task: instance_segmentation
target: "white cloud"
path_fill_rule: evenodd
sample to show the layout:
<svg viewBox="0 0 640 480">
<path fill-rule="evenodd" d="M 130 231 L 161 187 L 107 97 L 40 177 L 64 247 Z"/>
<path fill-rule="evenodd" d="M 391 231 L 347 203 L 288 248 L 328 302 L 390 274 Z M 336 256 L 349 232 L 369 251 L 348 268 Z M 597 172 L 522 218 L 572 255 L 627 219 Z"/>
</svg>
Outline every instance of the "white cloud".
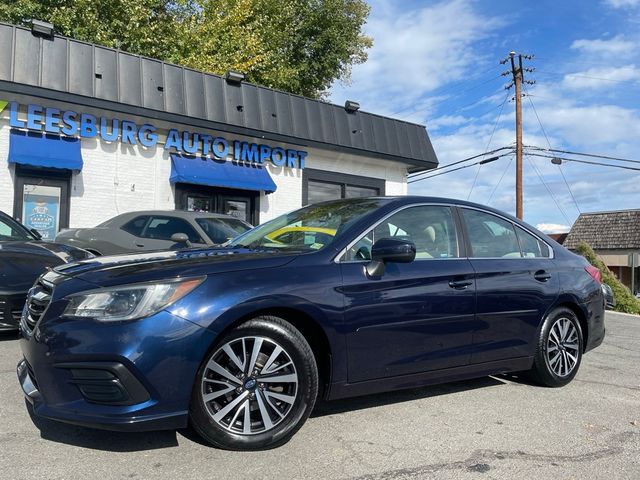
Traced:
<svg viewBox="0 0 640 480">
<path fill-rule="evenodd" d="M 594 68 L 565 75 L 562 82 L 564 87 L 574 89 L 582 89 L 587 88 L 592 89 L 606 87 L 616 87 L 615 82 L 619 82 L 626 81 L 630 82 L 640 80 L 640 70 L 633 64 L 620 67 L 614 67 Z"/>
<path fill-rule="evenodd" d="M 386 114 L 393 114 L 405 110 L 428 110 L 434 99 L 430 99 L 421 105 L 415 105 L 415 100 L 445 84 L 465 77 L 471 67 L 475 68 L 483 59 L 473 44 L 489 36 L 499 25 L 498 20 L 478 13 L 475 9 L 475 3 L 469 0 L 456 0 L 442 2 L 408 11 L 402 2 L 373 2 L 371 15 L 365 29 L 375 42 L 366 64 L 353 67 L 351 86 L 333 85 L 331 99 L 341 104 L 347 97 L 359 101 L 365 110 Z"/>
<path fill-rule="evenodd" d="M 605 0 L 605 3 L 615 8 L 636 7 L 640 4 L 640 0 Z"/>
<path fill-rule="evenodd" d="M 570 48 L 580 51 L 587 54 L 608 55 L 620 55 L 633 53 L 636 48 L 636 43 L 627 39 L 622 35 L 618 35 L 609 39 L 596 39 L 592 40 L 584 39 L 575 40 L 572 44 Z"/>
<path fill-rule="evenodd" d="M 567 225 L 562 224 L 548 223 L 540 223 L 536 225 L 537 229 L 547 234 L 552 233 L 565 233 L 569 231 L 571 227 Z"/>
</svg>

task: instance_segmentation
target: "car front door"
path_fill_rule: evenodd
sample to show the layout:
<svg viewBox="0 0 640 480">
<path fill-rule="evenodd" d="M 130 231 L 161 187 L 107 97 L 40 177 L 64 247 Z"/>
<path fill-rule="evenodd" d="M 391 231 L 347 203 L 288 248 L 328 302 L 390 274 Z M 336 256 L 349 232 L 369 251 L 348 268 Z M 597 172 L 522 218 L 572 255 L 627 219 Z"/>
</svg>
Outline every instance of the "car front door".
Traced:
<svg viewBox="0 0 640 480">
<path fill-rule="evenodd" d="M 552 250 L 545 242 L 506 219 L 485 211 L 467 208 L 459 208 L 467 234 L 469 257 L 476 274 L 477 307 L 476 314 L 477 328 L 474 333 L 474 352 L 471 360 L 473 364 L 529 356 L 535 353 L 537 334 L 541 319 L 559 293 L 559 282 L 551 255 Z"/>
<path fill-rule="evenodd" d="M 179 233 L 185 233 L 193 246 L 205 246 L 206 242 L 196 230 L 185 220 L 181 218 L 165 215 L 153 215 L 146 224 L 140 236 L 135 238 L 134 245 L 136 250 L 146 251 L 153 250 L 168 250 L 180 245 L 171 240 L 172 235 Z"/>
<path fill-rule="evenodd" d="M 421 205 L 402 209 L 379 223 L 348 249 L 341 264 L 345 302 L 345 325 L 348 350 L 348 382 L 355 382 L 466 365 L 470 359 L 475 308 L 475 289 L 473 268 L 464 254 L 462 240 L 458 232 L 455 210 L 447 206 L 437 205 Z M 387 237 L 411 240 L 417 247 L 416 259 L 410 263 L 388 263 L 384 275 L 372 278 L 367 275 L 364 267 L 370 258 L 371 247 L 375 241 Z"/>
</svg>

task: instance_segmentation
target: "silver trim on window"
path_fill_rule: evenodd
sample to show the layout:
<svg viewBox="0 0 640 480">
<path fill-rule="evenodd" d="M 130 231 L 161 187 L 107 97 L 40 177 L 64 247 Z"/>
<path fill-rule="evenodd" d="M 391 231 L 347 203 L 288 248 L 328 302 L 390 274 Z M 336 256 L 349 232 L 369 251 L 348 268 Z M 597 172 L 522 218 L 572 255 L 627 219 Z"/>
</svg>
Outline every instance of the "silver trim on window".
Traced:
<svg viewBox="0 0 640 480">
<path fill-rule="evenodd" d="M 408 208 L 423 206 L 437 206 L 453 208 L 476 210 L 502 219 L 517 227 L 521 228 L 546 245 L 550 253 L 550 257 L 474 257 L 470 256 L 462 257 L 455 257 L 424 259 L 417 260 L 458 260 L 462 258 L 472 259 L 495 260 L 533 260 L 542 258 L 547 259 L 551 259 L 555 258 L 555 252 L 551 245 L 538 235 L 519 223 L 514 223 L 514 221 L 502 215 L 480 208 L 471 206 L 448 203 L 428 203 L 419 203 L 402 206 L 391 212 L 373 224 L 369 226 L 335 256 L 333 261 L 336 263 L 343 263 L 347 264 L 356 263 L 365 263 L 371 260 L 354 260 L 342 261 L 342 258 L 346 255 L 347 251 L 367 235 L 367 233 L 395 214 Z M 463 232 L 459 232 L 457 223 L 452 214 L 452 219 L 456 228 L 456 240 L 458 244 L 458 250 L 461 251 L 461 242 L 464 237 Z M 464 223 L 464 217 L 459 219 Z M 520 247 L 521 252 L 522 254 L 522 247 Z"/>
</svg>

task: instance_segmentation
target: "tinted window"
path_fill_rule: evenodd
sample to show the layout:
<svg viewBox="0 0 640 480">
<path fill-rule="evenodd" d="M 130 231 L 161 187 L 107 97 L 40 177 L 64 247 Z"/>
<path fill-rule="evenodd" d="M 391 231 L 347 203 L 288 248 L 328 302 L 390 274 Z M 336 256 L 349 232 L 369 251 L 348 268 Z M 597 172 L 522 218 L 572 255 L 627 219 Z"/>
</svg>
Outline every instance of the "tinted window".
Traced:
<svg viewBox="0 0 640 480">
<path fill-rule="evenodd" d="M 203 241 L 195 230 L 189 223 L 182 219 L 173 217 L 155 216 L 150 221 L 144 232 L 143 237 L 152 239 L 165 240 L 170 240 L 172 235 L 176 233 L 183 233 L 187 235 L 191 243 L 204 243 Z"/>
<path fill-rule="evenodd" d="M 374 242 L 384 238 L 392 238 L 409 240 L 416 245 L 416 259 L 432 259 L 455 258 L 459 256 L 455 225 L 450 207 L 430 206 L 417 206 L 402 210 L 386 219 L 353 246 L 347 253 L 346 260 L 366 260 L 371 258 L 370 250 Z"/>
<path fill-rule="evenodd" d="M 251 227 L 243 221 L 231 218 L 230 219 L 208 218 L 197 218 L 196 221 L 201 228 L 202 228 L 213 243 L 218 244 L 224 243 L 249 230 Z"/>
<path fill-rule="evenodd" d="M 310 251 L 319 250 L 331 244 L 354 223 L 388 203 L 389 199 L 353 199 L 351 200 L 341 200 L 310 206 L 281 216 L 252 229 L 233 240 L 229 245 L 233 247 L 262 248 L 269 248 L 283 250 Z M 286 232 L 301 232 L 301 234 L 282 236 Z"/>
<path fill-rule="evenodd" d="M 342 196 L 342 185 L 336 184 L 309 180 L 308 185 L 308 200 L 309 204 L 313 204 L 325 201 L 340 199 Z"/>
<path fill-rule="evenodd" d="M 124 231 L 139 238 L 142 234 L 143 229 L 149 217 L 147 216 L 139 216 L 126 223 L 120 227 Z"/>
<path fill-rule="evenodd" d="M 549 248 L 546 244 L 527 232 L 521 228 L 516 226 L 516 231 L 520 244 L 521 249 L 524 257 L 529 258 L 534 258 L 541 257 L 546 258 L 550 256 Z"/>
<path fill-rule="evenodd" d="M 521 258 L 520 248 L 516 234 L 512 223 L 489 213 L 462 208 L 461 210 L 467 229 L 471 246 L 471 256 L 478 258 Z"/>
<path fill-rule="evenodd" d="M 0 241 L 17 241 L 32 240 L 35 238 L 18 224 L 7 218 L 6 219 L 0 216 Z"/>
</svg>

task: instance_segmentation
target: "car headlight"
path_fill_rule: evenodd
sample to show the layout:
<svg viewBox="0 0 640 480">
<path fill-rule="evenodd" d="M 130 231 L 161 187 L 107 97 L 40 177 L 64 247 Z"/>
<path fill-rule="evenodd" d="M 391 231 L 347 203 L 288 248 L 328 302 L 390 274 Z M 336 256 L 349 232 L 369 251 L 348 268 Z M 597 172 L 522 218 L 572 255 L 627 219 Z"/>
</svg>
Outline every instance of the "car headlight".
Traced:
<svg viewBox="0 0 640 480">
<path fill-rule="evenodd" d="M 139 284 L 134 284 L 97 289 L 67 296 L 69 303 L 61 316 L 69 318 L 90 318 L 102 321 L 118 321 L 139 319 L 152 315 L 172 304 L 189 293 L 204 281 L 204 277 Z"/>
</svg>

